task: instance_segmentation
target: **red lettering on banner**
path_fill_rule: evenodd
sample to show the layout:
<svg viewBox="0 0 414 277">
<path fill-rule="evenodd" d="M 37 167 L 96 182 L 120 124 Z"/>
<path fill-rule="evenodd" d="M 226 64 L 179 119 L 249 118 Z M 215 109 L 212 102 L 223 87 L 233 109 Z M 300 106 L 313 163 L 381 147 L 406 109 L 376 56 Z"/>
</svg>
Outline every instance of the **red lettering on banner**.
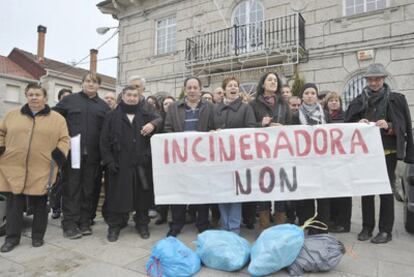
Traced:
<svg viewBox="0 0 414 277">
<path fill-rule="evenodd" d="M 215 161 L 215 156 L 214 141 L 214 137 L 215 136 L 211 135 L 209 137 L 209 141 L 210 157 L 210 161 Z"/>
<path fill-rule="evenodd" d="M 288 137 L 285 132 L 281 131 L 278 135 L 276 144 L 274 149 L 273 158 L 277 158 L 279 150 L 287 149 L 292 157 L 294 155 L 292 145 L 291 145 Z"/>
<path fill-rule="evenodd" d="M 334 129 L 330 129 L 331 147 L 331 153 L 332 155 L 336 154 L 336 149 L 337 149 L 339 154 L 346 154 L 343 147 L 342 142 L 343 133 L 341 129 L 335 128 Z"/>
<path fill-rule="evenodd" d="M 300 157 L 309 155 L 311 148 L 311 137 L 307 131 L 303 130 L 295 130 L 294 132 L 296 147 L 296 156 Z M 301 136 L 304 138 L 305 142 L 305 147 L 303 151 L 301 152 L 299 140 L 299 136 Z"/>
<path fill-rule="evenodd" d="M 257 156 L 259 158 L 263 158 L 263 153 L 265 157 L 266 158 L 270 159 L 270 149 L 267 144 L 267 143 L 269 139 L 269 135 L 266 133 L 255 133 L 255 144 Z M 261 136 L 263 139 L 262 141 L 260 138 Z"/>
<path fill-rule="evenodd" d="M 273 190 L 275 183 L 275 175 L 273 169 L 270 167 L 265 167 L 260 170 L 259 180 L 259 184 L 260 190 L 264 193 L 269 193 Z M 269 186 L 265 187 L 264 182 L 264 178 L 266 173 L 268 173 L 270 178 Z"/>
<path fill-rule="evenodd" d="M 230 135 L 229 138 L 230 154 L 227 154 L 224 145 L 223 138 L 221 137 L 219 137 L 219 144 L 220 160 L 223 161 L 234 161 L 235 159 L 235 140 L 234 135 Z"/>
<path fill-rule="evenodd" d="M 165 164 L 169 164 L 169 151 L 168 140 L 166 139 L 164 139 L 164 162 Z"/>
<path fill-rule="evenodd" d="M 206 158 L 201 156 L 198 154 L 196 149 L 198 144 L 202 141 L 202 137 L 199 137 L 195 139 L 192 145 L 192 154 L 195 160 L 196 161 L 201 162 L 206 160 Z"/>
<path fill-rule="evenodd" d="M 351 154 L 354 154 L 355 152 L 355 148 L 356 146 L 360 146 L 362 150 L 363 153 L 366 154 L 368 153 L 368 149 L 366 144 L 359 130 L 357 129 L 355 129 L 351 139 Z"/>
<path fill-rule="evenodd" d="M 250 147 L 251 145 L 245 142 L 245 139 L 250 139 L 251 137 L 251 135 L 249 134 L 244 134 L 246 135 L 241 135 L 239 139 L 240 148 L 241 158 L 244 160 L 252 160 L 254 155 L 246 153 L 246 151 L 250 150 Z"/>
<path fill-rule="evenodd" d="M 188 149 L 187 151 L 188 145 L 188 139 L 186 138 L 184 138 L 184 153 L 181 153 L 179 144 L 178 143 L 176 139 L 172 139 L 172 150 L 173 162 L 176 163 L 177 163 L 177 157 L 180 162 L 186 162 L 188 158 Z"/>
<path fill-rule="evenodd" d="M 327 153 L 328 146 L 327 139 L 327 134 L 326 130 L 322 129 L 317 129 L 314 131 L 313 138 L 314 150 L 316 154 L 323 155 Z M 320 150 L 318 147 L 318 134 L 322 134 L 322 147 Z"/>
</svg>

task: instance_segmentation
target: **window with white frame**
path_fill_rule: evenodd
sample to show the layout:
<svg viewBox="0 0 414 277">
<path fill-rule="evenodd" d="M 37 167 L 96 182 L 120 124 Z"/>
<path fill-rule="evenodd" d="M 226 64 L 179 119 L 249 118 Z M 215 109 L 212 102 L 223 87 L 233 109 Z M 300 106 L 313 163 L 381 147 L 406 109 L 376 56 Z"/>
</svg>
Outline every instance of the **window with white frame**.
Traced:
<svg viewBox="0 0 414 277">
<path fill-rule="evenodd" d="M 247 0 L 242 2 L 236 6 L 233 12 L 232 19 L 232 25 L 238 26 L 237 31 L 237 47 L 241 52 L 248 51 L 252 48 L 259 46 L 263 41 L 263 29 L 264 13 L 264 9 L 262 5 L 259 1 L 255 0 Z"/>
<path fill-rule="evenodd" d="M 386 8 L 388 5 L 388 0 L 345 0 L 343 1 L 344 5 L 344 16 L 348 16 L 361 13 L 373 11 Z"/>
<path fill-rule="evenodd" d="M 20 92 L 21 88 L 19 86 L 11 85 L 7 84 L 6 87 L 5 101 L 10 102 L 16 103 L 20 103 Z"/>
<path fill-rule="evenodd" d="M 176 20 L 175 16 L 170 16 L 170 17 L 158 20 L 157 19 L 156 26 L 156 53 L 157 55 L 175 51 L 176 49 Z"/>
</svg>

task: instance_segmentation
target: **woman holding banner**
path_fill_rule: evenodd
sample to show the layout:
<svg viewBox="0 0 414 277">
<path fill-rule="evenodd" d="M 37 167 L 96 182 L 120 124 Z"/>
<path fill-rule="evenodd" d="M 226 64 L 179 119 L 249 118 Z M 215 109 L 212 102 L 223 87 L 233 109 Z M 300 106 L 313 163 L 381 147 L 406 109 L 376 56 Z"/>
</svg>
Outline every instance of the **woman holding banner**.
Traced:
<svg viewBox="0 0 414 277">
<path fill-rule="evenodd" d="M 261 77 L 258 83 L 257 90 L 257 97 L 249 103 L 252 107 L 255 115 L 257 127 L 274 127 L 291 124 L 291 116 L 288 103 L 283 98 L 280 92 L 281 82 L 277 74 L 272 72 L 268 72 Z M 260 230 L 263 230 L 270 226 L 270 218 L 271 202 L 259 202 L 258 206 Z M 275 224 L 283 224 L 286 220 L 286 214 L 285 210 L 286 206 L 286 202 L 275 202 L 275 209 L 274 220 Z"/>
<path fill-rule="evenodd" d="M 223 80 L 222 87 L 226 93 L 223 102 L 217 104 L 214 108 L 214 128 L 217 130 L 231 128 L 237 128 L 254 127 L 256 126 L 256 122 L 253 111 L 250 105 L 243 103 L 240 95 L 239 86 L 239 80 L 234 77 L 229 77 Z M 241 214 L 242 208 L 241 203 L 220 203 L 219 205 L 221 224 L 221 229 L 234 232 L 238 234 L 240 233 Z"/>
<path fill-rule="evenodd" d="M 298 113 L 296 113 L 293 119 L 295 124 L 310 125 L 326 124 L 329 121 L 328 116 L 318 101 L 318 90 L 315 84 L 311 83 L 306 83 L 302 89 L 300 96 L 302 100 L 302 104 L 299 109 Z M 296 210 L 299 220 L 299 224 L 303 225 L 306 220 L 312 217 L 315 213 L 315 199 L 308 199 L 296 201 Z M 329 222 L 330 206 L 330 199 L 316 199 L 317 203 L 317 214 L 318 212 L 317 220 L 318 220 L 327 224 Z M 314 229 L 310 229 L 308 234 L 325 233 L 325 230 Z"/>
<path fill-rule="evenodd" d="M 332 198 L 330 204 L 330 222 L 329 231 L 334 233 L 338 233 L 349 232 L 351 223 L 352 207 L 352 197 L 340 197 L 338 198 Z M 342 101 L 341 97 L 338 93 L 334 92 L 330 92 L 326 95 L 324 103 L 325 109 L 328 113 L 329 119 L 332 123 L 343 123 L 345 114 L 342 108 Z"/>
</svg>

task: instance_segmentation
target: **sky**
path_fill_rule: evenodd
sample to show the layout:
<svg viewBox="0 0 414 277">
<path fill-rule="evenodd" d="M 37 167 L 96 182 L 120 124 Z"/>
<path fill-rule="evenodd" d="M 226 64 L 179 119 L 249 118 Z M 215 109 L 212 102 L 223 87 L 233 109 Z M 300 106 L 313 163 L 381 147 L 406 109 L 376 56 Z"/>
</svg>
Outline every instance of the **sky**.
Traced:
<svg viewBox="0 0 414 277">
<path fill-rule="evenodd" d="M 113 29 L 103 35 L 98 35 L 95 28 L 102 27 L 114 27 L 118 25 L 118 21 L 113 19 L 111 15 L 102 14 L 96 6 L 102 0 L 0 0 L 0 55 L 7 57 L 14 47 L 36 54 L 37 52 L 37 26 L 42 25 L 47 27 L 45 43 L 45 57 L 67 63 L 79 61 L 89 54 L 89 50 L 97 47 L 110 38 L 117 29 Z M 110 41 L 99 49 L 97 71 L 116 78 L 117 66 L 116 58 L 105 60 L 100 60 L 117 56 L 117 45 L 118 37 L 116 34 Z M 89 56 L 85 61 L 77 66 L 87 69 L 89 69 Z"/>
</svg>

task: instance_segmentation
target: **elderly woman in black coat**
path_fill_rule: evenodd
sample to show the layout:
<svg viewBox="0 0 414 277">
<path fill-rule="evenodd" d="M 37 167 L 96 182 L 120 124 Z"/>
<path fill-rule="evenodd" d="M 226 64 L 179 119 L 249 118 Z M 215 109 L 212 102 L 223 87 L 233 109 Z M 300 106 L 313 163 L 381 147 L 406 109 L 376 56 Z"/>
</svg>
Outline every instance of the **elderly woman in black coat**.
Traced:
<svg viewBox="0 0 414 277">
<path fill-rule="evenodd" d="M 138 232 L 143 239 L 149 238 L 148 224 L 150 220 L 148 216 L 148 210 L 153 202 L 152 168 L 151 159 L 150 137 L 163 121 L 160 117 L 145 101 L 141 101 L 139 94 L 135 87 L 129 86 L 122 90 L 122 99 L 117 108 L 106 115 L 101 135 L 100 145 L 103 162 L 107 169 L 108 182 L 105 203 L 106 208 L 105 219 L 108 225 L 108 240 L 112 242 L 117 240 L 121 229 L 127 225 L 129 213 L 135 211 L 134 218 Z"/>
</svg>

